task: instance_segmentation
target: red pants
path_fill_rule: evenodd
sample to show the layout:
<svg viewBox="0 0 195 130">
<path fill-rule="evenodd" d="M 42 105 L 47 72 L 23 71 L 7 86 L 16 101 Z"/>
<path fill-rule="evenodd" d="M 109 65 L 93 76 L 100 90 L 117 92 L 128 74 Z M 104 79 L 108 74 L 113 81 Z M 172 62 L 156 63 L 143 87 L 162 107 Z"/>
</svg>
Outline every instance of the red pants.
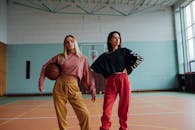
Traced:
<svg viewBox="0 0 195 130">
<path fill-rule="evenodd" d="M 130 87 L 130 83 L 128 77 L 129 76 L 125 73 L 121 73 L 123 74 L 116 74 L 109 76 L 106 82 L 105 94 L 104 95 L 103 114 L 101 118 L 102 125 L 100 128 L 100 130 L 109 130 L 111 126 L 111 122 L 110 119 L 112 111 L 112 108 L 115 101 L 118 93 L 119 93 L 119 97 L 118 112 L 119 122 L 120 126 L 119 130 L 127 130 L 127 121 L 128 111 L 130 100 L 130 96 L 131 92 Z"/>
</svg>

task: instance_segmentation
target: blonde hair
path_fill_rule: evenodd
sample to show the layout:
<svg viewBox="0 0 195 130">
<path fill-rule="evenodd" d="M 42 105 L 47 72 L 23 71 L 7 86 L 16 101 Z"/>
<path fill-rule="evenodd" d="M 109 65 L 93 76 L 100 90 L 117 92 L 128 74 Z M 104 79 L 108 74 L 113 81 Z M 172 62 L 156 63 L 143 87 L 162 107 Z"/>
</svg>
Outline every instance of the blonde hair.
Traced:
<svg viewBox="0 0 195 130">
<path fill-rule="evenodd" d="M 64 58 L 66 59 L 68 54 L 68 50 L 66 46 L 65 47 L 65 43 L 68 37 L 70 37 L 74 39 L 75 49 L 76 54 L 79 58 L 82 54 L 79 48 L 76 38 L 72 35 L 66 35 L 66 37 L 64 39 L 64 50 L 63 55 L 64 53 Z"/>
</svg>

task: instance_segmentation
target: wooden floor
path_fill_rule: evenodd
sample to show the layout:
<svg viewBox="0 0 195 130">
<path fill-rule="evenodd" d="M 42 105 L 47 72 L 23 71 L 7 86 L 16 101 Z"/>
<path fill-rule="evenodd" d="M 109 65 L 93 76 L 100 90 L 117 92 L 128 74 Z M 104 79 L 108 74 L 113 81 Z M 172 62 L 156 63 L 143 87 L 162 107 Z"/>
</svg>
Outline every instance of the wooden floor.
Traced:
<svg viewBox="0 0 195 130">
<path fill-rule="evenodd" d="M 129 130 L 195 130 L 195 94 L 171 92 L 163 92 L 159 93 L 155 92 L 153 93 L 132 93 L 132 100 L 129 114 L 128 125 Z M 57 120 L 56 117 L 52 97 L 48 96 L 49 97 L 43 96 L 45 97 L 0 97 L 0 130 L 58 130 Z M 97 99 L 95 103 L 91 102 L 88 95 L 84 95 L 85 101 L 88 107 L 90 112 L 91 126 L 92 130 L 98 130 L 101 123 L 100 119 L 102 112 L 103 95 L 98 95 Z M 67 117 L 69 126 L 69 130 L 80 130 L 77 119 L 70 104 L 67 104 L 68 110 L 68 115 Z M 112 125 L 111 130 L 118 130 L 119 126 L 118 122 L 117 109 L 118 98 L 113 108 L 112 121 Z"/>
</svg>

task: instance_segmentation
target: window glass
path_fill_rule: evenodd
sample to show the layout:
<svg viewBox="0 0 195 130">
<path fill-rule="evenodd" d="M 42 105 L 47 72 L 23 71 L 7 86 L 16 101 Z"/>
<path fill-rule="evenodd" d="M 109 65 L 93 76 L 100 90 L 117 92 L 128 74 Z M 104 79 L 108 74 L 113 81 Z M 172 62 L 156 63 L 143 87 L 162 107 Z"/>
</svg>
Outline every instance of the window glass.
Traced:
<svg viewBox="0 0 195 130">
<path fill-rule="evenodd" d="M 187 44 L 188 42 L 189 54 L 189 61 L 194 59 L 195 58 L 194 53 L 194 46 L 193 39 L 192 39 L 188 40 Z"/>
<path fill-rule="evenodd" d="M 188 5 L 185 9 L 186 23 L 186 27 L 188 27 L 192 24 L 191 21 L 192 20 L 191 17 L 191 12 L 190 5 Z"/>
<path fill-rule="evenodd" d="M 187 28 L 187 39 L 188 39 L 192 38 L 193 32 L 192 31 L 192 27 L 188 27 L 190 28 Z"/>
<path fill-rule="evenodd" d="M 192 4 L 192 9 L 193 7 L 192 11 L 193 9 L 193 15 L 194 21 L 193 21 L 195 24 L 195 0 L 194 0 Z"/>
</svg>

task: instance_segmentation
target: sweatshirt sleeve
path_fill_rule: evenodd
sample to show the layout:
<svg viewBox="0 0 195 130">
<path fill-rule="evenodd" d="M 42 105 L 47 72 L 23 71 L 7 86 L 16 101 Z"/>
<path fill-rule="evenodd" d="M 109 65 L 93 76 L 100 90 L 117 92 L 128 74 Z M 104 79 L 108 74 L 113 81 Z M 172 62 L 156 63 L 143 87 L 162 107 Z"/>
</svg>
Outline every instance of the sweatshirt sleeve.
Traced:
<svg viewBox="0 0 195 130">
<path fill-rule="evenodd" d="M 45 68 L 46 68 L 48 64 L 52 63 L 56 63 L 58 60 L 58 55 L 57 55 L 53 57 L 44 64 L 42 66 L 39 79 L 39 86 L 40 86 L 44 87 L 45 73 Z"/>
<path fill-rule="evenodd" d="M 86 57 L 85 57 L 84 61 L 83 76 L 82 81 L 83 85 L 91 92 L 94 91 L 96 91 L 95 85 L 95 81 L 93 76 L 88 62 Z"/>
<path fill-rule="evenodd" d="M 126 53 L 128 54 L 126 54 L 127 58 L 126 56 L 127 68 L 126 66 L 127 70 L 127 73 L 130 74 L 134 68 L 135 70 L 136 66 L 137 68 L 139 64 L 143 61 L 143 57 L 136 53 L 131 50 L 128 49 Z"/>
<path fill-rule="evenodd" d="M 104 61 L 103 54 L 101 55 L 95 60 L 91 66 L 91 67 L 94 71 L 98 73 L 102 74 L 106 71 L 103 69 L 105 69 L 104 65 Z"/>
</svg>

